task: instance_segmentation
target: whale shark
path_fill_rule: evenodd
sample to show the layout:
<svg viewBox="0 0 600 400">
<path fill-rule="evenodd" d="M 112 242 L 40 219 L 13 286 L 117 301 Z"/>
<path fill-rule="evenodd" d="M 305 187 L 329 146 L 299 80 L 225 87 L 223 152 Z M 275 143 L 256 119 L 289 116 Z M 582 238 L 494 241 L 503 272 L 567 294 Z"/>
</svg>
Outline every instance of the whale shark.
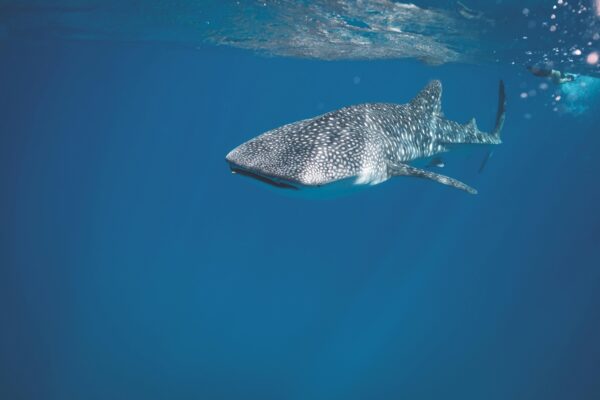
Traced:
<svg viewBox="0 0 600 400">
<path fill-rule="evenodd" d="M 498 106 L 494 129 L 488 133 L 479 130 L 474 118 L 464 125 L 445 118 L 441 109 L 442 85 L 439 80 L 432 80 L 411 102 L 404 104 L 380 103 L 366 103 L 345 107 L 322 115 L 288 124 L 262 134 L 240 145 L 227 154 L 226 159 L 233 173 L 249 177 L 280 189 L 308 191 L 332 188 L 366 187 L 379 184 L 393 177 L 411 176 L 430 180 L 459 189 L 472 194 L 478 193 L 474 188 L 454 178 L 437 173 L 425 168 L 443 166 L 442 157 L 444 153 L 466 146 L 486 146 L 490 148 L 501 143 L 501 133 L 505 117 L 505 86 L 500 80 Z"/>
</svg>

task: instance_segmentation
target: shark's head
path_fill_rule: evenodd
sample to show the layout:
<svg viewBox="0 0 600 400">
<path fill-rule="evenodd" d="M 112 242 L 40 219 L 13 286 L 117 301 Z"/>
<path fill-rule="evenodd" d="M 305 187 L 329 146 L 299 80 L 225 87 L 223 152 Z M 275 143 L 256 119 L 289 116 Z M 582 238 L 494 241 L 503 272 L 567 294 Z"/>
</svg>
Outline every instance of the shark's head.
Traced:
<svg viewBox="0 0 600 400">
<path fill-rule="evenodd" d="M 280 194 L 308 199 L 333 199 L 345 196 L 358 190 L 360 185 L 354 185 L 354 178 L 341 180 L 333 184 L 313 184 L 304 180 L 306 174 L 285 156 L 285 151 L 279 150 L 275 147 L 268 147 L 274 143 L 266 137 L 260 136 L 239 146 L 226 155 L 226 160 L 232 173 L 250 178 L 254 181 L 269 185 L 275 189 L 286 189 Z"/>
<path fill-rule="evenodd" d="M 226 155 L 226 160 L 232 172 L 232 173 L 242 175 L 270 185 L 279 188 L 297 190 L 299 187 L 299 183 L 285 177 L 286 171 L 285 165 L 281 164 L 281 159 L 275 156 L 275 148 L 269 148 L 268 138 L 258 137 L 256 138 L 237 147 Z"/>
</svg>

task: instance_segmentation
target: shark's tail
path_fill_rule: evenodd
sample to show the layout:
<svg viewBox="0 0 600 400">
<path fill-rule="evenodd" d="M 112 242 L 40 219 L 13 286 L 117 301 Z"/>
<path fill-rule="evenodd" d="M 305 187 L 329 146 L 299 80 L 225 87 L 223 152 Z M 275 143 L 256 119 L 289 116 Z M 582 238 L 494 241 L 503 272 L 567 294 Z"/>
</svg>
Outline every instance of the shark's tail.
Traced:
<svg viewBox="0 0 600 400">
<path fill-rule="evenodd" d="M 499 86 L 499 99 L 497 112 L 495 126 L 491 134 L 499 138 L 504 124 L 505 118 L 506 99 L 504 82 L 500 79 Z"/>
<path fill-rule="evenodd" d="M 503 126 L 504 125 L 505 117 L 506 99 L 504 82 L 500 79 L 499 86 L 499 99 L 497 112 L 495 126 L 491 134 L 493 136 L 500 141 L 500 137 Z M 481 164 L 479 170 L 479 174 L 483 171 L 489 160 L 493 154 L 493 150 L 489 149 L 486 154 Z"/>
</svg>

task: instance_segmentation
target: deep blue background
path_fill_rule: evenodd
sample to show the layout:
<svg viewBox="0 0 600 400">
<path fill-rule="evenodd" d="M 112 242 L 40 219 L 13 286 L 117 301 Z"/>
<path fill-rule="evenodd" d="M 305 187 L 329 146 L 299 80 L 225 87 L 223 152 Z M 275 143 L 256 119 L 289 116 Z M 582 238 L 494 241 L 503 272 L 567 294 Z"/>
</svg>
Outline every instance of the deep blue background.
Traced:
<svg viewBox="0 0 600 400">
<path fill-rule="evenodd" d="M 598 183 L 599 116 L 597 107 L 580 117 L 556 114 L 541 97 L 521 100 L 518 93 L 539 83 L 514 68 L 454 65 L 433 68 L 407 61 L 332 62 L 260 57 L 241 50 L 95 42 L 10 42 L 0 43 L 0 390 L 2 399 L 596 399 L 600 397 L 600 262 L 600 190 Z M 505 78 L 509 97 L 504 139 L 483 175 L 476 174 L 481 156 L 477 151 L 445 172 L 478 188 L 477 197 L 431 182 L 402 177 L 349 197 L 323 201 L 288 198 L 230 173 L 223 158 L 233 147 L 265 130 L 350 104 L 371 101 L 407 102 L 431 78 L 443 79 L 445 116 L 463 122 L 476 115 L 480 128 L 490 130 L 495 115 L 497 79 Z"/>
</svg>

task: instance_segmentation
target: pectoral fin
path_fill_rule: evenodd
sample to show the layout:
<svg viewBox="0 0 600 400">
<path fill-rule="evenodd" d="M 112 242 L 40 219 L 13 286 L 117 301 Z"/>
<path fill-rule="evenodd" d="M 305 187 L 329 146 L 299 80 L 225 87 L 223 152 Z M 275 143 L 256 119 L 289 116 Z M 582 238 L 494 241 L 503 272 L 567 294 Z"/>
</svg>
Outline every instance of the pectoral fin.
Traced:
<svg viewBox="0 0 600 400">
<path fill-rule="evenodd" d="M 395 164 L 388 167 L 391 175 L 396 176 L 412 176 L 422 178 L 430 179 L 442 184 L 457 188 L 472 194 L 477 194 L 477 191 L 473 188 L 451 177 L 420 169 L 404 164 Z"/>
</svg>

